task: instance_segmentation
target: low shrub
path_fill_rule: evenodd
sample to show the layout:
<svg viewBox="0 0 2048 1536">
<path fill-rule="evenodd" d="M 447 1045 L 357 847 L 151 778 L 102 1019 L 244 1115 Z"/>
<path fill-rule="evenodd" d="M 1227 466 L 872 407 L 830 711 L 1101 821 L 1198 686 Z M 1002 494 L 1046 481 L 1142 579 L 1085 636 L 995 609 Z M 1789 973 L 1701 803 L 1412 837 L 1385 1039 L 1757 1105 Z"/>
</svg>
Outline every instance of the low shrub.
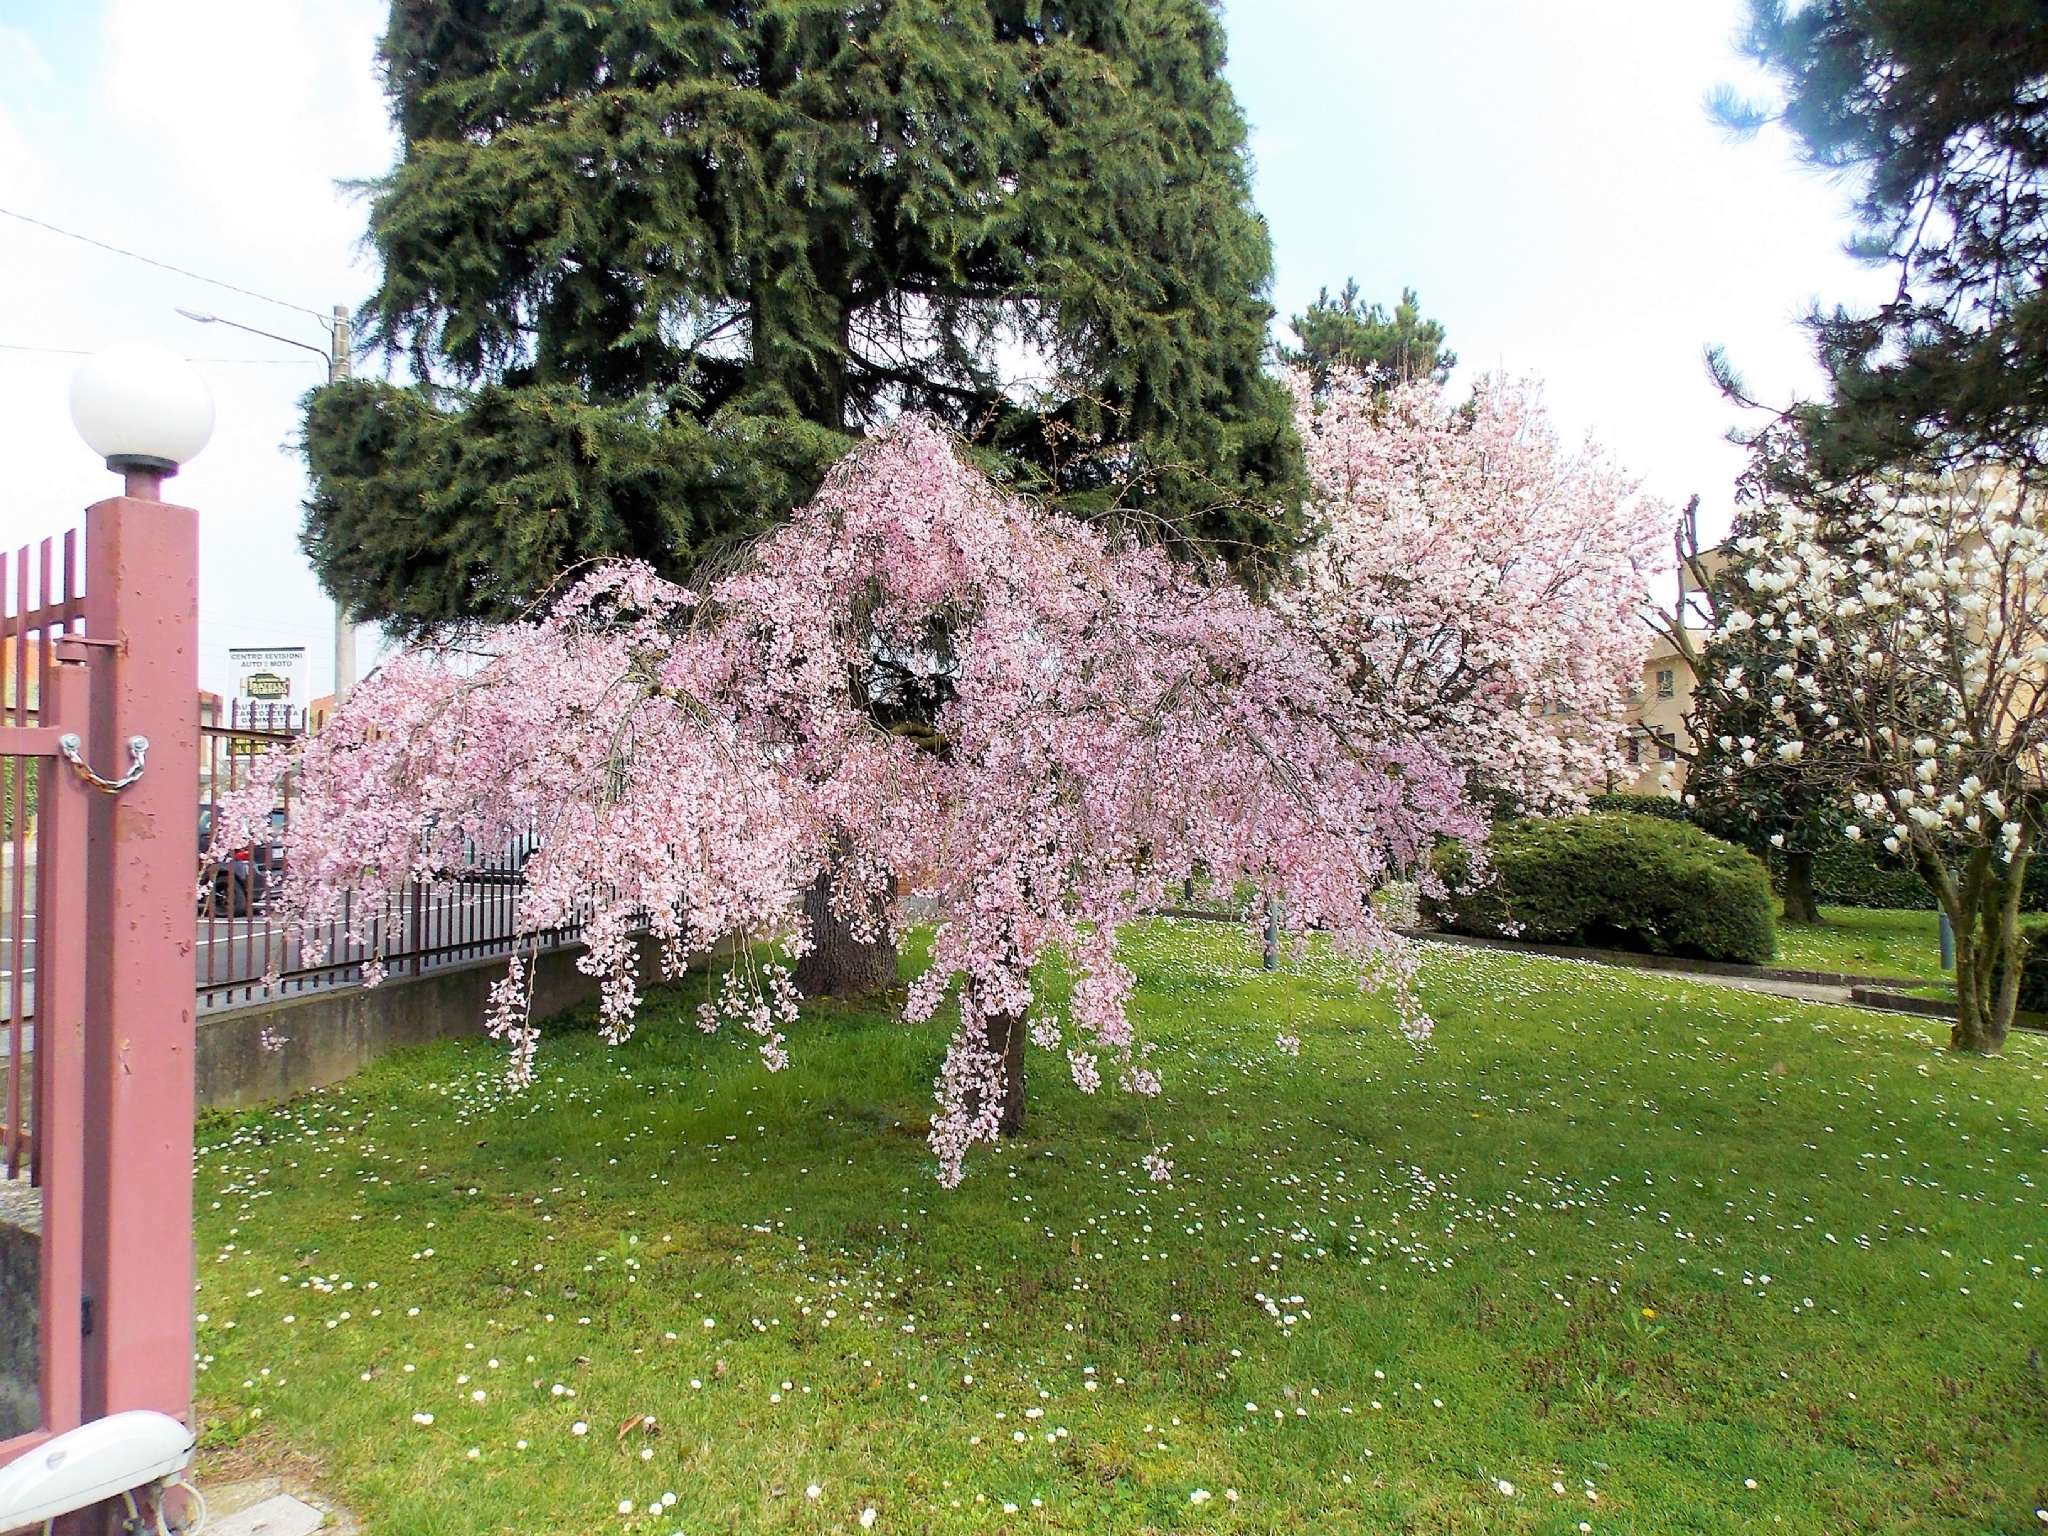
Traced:
<svg viewBox="0 0 2048 1536">
<path fill-rule="evenodd" d="M 1845 836 L 1824 842 L 1814 853 L 1813 886 L 1818 901 L 1824 905 L 1880 909 L 1931 910 L 1935 901 L 1918 873 L 1905 858 L 1886 852 L 1874 836 L 1854 841 Z M 1608 794 L 1592 797 L 1588 809 L 1598 813 L 1624 813 L 1667 820 L 1691 821 L 1695 818 L 1683 803 L 1664 795 Z M 2031 859 L 2023 884 L 2022 911 L 2048 913 L 2048 859 Z M 1782 887 L 1782 875 L 1774 860 L 1770 862 L 1773 886 Z"/>
<path fill-rule="evenodd" d="M 1936 901 L 1917 871 L 1904 858 L 1886 852 L 1872 837 L 1853 842 L 1844 837 L 1816 850 L 1813 880 L 1818 900 L 1824 904 L 1850 907 L 1931 910 Z M 2023 880 L 2021 906 L 2028 913 L 2048 913 L 2048 859 L 2031 858 Z"/>
<path fill-rule="evenodd" d="M 1825 904 L 1858 908 L 1931 909 L 1935 902 L 1924 881 L 1907 860 L 1884 851 L 1874 838 L 1853 842 L 1845 837 L 1829 841 L 1814 852 L 1813 884 L 1818 901 Z"/>
<path fill-rule="evenodd" d="M 1467 856 L 1463 848 L 1448 848 L 1438 866 L 1452 894 L 1429 904 L 1429 916 L 1450 931 L 1482 936 L 1516 936 L 1532 942 L 1618 948 L 1646 953 L 1761 964 L 1770 962 L 1775 950 L 1774 903 L 1767 871 L 1753 856 L 1686 823 L 1648 815 L 1597 813 L 1571 817 L 1506 821 L 1496 825 L 1490 845 L 1493 879 L 1476 889 L 1461 891 Z"/>
<path fill-rule="evenodd" d="M 1590 797 L 1587 807 L 1588 811 L 1596 814 L 1623 813 L 1649 816 L 1672 821 L 1689 821 L 1691 817 L 1687 807 L 1679 800 L 1667 795 L 1624 793 L 1610 793 Z"/>
<path fill-rule="evenodd" d="M 2022 1012 L 2048 1015 L 2048 918 L 2035 918 L 2021 924 L 2021 974 L 2017 1005 Z"/>
</svg>

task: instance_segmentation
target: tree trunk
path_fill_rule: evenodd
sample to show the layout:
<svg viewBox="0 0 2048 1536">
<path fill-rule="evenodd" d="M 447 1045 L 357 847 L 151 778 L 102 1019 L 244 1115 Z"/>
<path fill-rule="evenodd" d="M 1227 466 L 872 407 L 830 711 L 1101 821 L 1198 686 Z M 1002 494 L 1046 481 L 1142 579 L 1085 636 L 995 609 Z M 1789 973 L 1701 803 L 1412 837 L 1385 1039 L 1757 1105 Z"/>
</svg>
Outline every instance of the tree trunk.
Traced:
<svg viewBox="0 0 2048 1536">
<path fill-rule="evenodd" d="M 1974 933 L 1965 941 L 1959 926 L 1956 949 L 1956 983 L 1959 1015 L 1951 1031 L 1951 1049 L 1991 1055 L 2002 1051 L 2012 1014 L 2010 1005 L 2001 1010 L 2002 995 L 2008 991 L 2006 967 L 1995 962 Z"/>
<path fill-rule="evenodd" d="M 792 981 L 802 996 L 856 999 L 872 996 L 895 986 L 897 979 L 897 950 L 886 937 L 867 943 L 856 937 L 850 925 L 835 911 L 832 899 L 832 872 L 828 867 L 806 891 L 803 905 L 813 947 L 799 959 Z"/>
<path fill-rule="evenodd" d="M 985 1017 L 983 1024 L 983 1038 L 986 1046 L 1000 1061 L 1000 1084 L 1002 1100 L 998 1121 L 1000 1133 L 1007 1137 L 1022 1134 L 1025 1105 L 1025 1050 L 1028 1030 L 1022 1015 L 1004 1014 Z M 979 1114 L 980 1106 L 977 1096 L 969 1105 L 970 1112 Z"/>
<path fill-rule="evenodd" d="M 2023 843 L 2010 860 L 1995 860 L 1987 849 L 1973 849 L 1960 879 L 1937 885 L 1954 931 L 1957 1019 L 1951 1033 L 1952 1049 L 1990 1055 L 2002 1051 L 2017 1010 L 2023 955 L 2018 920 L 2029 851 Z"/>
<path fill-rule="evenodd" d="M 1822 922 L 1813 886 L 1814 855 L 1808 849 L 1793 849 L 1785 852 L 1782 859 L 1784 916 L 1786 922 L 1796 925 L 1817 925 Z"/>
<path fill-rule="evenodd" d="M 1996 912 L 1983 912 L 1983 923 L 1956 924 L 1956 983 L 1959 1014 L 1951 1032 L 1951 1049 L 1994 1055 L 2002 1051 L 2016 1010 L 2021 956 L 2017 943 L 2008 944 L 1999 932 Z"/>
</svg>

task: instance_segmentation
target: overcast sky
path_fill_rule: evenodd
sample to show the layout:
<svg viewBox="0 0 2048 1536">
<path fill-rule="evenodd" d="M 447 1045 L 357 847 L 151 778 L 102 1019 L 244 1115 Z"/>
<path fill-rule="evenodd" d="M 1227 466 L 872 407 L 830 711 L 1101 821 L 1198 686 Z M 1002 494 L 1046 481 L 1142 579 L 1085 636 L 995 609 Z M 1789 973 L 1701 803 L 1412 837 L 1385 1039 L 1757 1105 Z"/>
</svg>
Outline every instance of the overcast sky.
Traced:
<svg viewBox="0 0 2048 1536">
<path fill-rule="evenodd" d="M 1754 389 L 1777 398 L 1818 384 L 1797 318 L 1814 299 L 1859 301 L 1882 280 L 1843 256 L 1845 193 L 1797 165 L 1779 136 L 1731 145 L 1705 119 L 1700 99 L 1717 82 L 1755 83 L 1730 50 L 1741 0 L 1440 0 L 1431 6 L 1363 0 L 1230 0 L 1231 75 L 1253 129 L 1258 204 L 1273 226 L 1282 319 L 1349 275 L 1384 303 L 1414 285 L 1461 357 L 1460 380 L 1496 367 L 1539 374 L 1567 432 L 1595 432 L 1656 494 L 1677 503 L 1696 490 L 1724 518 L 1741 456 L 1722 437 L 1737 417 L 1706 381 L 1701 348 L 1724 342 Z M 303 470 L 293 445 L 299 395 L 325 375 L 313 353 L 176 316 L 177 306 L 215 313 L 318 347 L 328 307 L 359 302 L 371 285 L 360 204 L 337 184 L 384 171 L 394 151 L 371 61 L 384 0 L 0 0 L 0 206 L 285 302 L 282 306 L 160 270 L 0 216 L 0 444 L 7 458 L 0 531 L 5 548 L 69 525 L 111 482 L 70 428 L 64 396 L 77 351 L 143 338 L 190 354 L 214 388 L 219 419 L 212 445 L 171 484 L 176 497 L 202 509 L 201 683 L 223 688 L 229 645 L 306 645 L 316 692 L 331 680 L 331 610 L 297 549 Z"/>
</svg>

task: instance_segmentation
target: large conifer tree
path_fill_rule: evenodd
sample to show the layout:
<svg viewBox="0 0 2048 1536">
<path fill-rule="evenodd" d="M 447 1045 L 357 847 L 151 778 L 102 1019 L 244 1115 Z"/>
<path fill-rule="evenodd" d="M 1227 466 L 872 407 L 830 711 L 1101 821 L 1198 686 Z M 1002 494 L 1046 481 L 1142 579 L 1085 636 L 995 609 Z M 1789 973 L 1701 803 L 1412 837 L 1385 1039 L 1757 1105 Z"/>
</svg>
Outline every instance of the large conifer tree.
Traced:
<svg viewBox="0 0 2048 1536">
<path fill-rule="evenodd" d="M 1213 0 L 395 0 L 381 54 L 402 151 L 396 169 L 371 189 L 369 236 L 383 270 L 366 315 L 371 344 L 408 361 L 420 387 L 357 380 L 315 392 L 305 430 L 314 483 L 304 541 L 325 583 L 357 612 L 404 630 L 515 611 L 576 559 L 624 552 L 675 574 L 799 502 L 853 435 L 907 406 L 938 412 L 1020 479 L 1087 515 L 1128 515 L 1145 534 L 1254 557 L 1275 543 L 1297 464 L 1284 398 L 1263 372 L 1270 241 L 1250 202 L 1244 123 L 1223 74 L 1223 29 Z"/>
<path fill-rule="evenodd" d="M 1320 290 L 1317 299 L 1288 323 L 1299 341 L 1299 348 L 1280 348 L 1281 360 L 1290 367 L 1305 369 L 1318 392 L 1325 390 L 1335 370 L 1376 371 L 1388 386 L 1425 378 L 1444 384 L 1457 362 L 1456 354 L 1446 347 L 1446 331 L 1440 322 L 1423 317 L 1416 290 L 1405 288 L 1391 315 L 1380 304 L 1364 302 L 1356 280 L 1348 280 L 1340 294 L 1332 295 L 1327 287 Z"/>
<path fill-rule="evenodd" d="M 1850 249 L 1898 272 L 1895 294 L 1870 312 L 1816 309 L 1808 320 L 1831 383 L 1831 399 L 1796 412 L 1815 466 L 1828 478 L 1899 465 L 1932 467 L 1989 456 L 2035 477 L 2048 472 L 2048 20 L 2045 0 L 1752 0 L 1742 47 L 1783 87 L 1781 99 L 1756 104 L 1724 91 L 1714 105 L 1725 125 L 1748 132 L 1775 118 L 1793 134 L 1807 162 L 1842 176 L 1854 192 L 1858 230 Z M 1739 395 L 1739 382 L 1717 356 L 1722 382 Z"/>
</svg>

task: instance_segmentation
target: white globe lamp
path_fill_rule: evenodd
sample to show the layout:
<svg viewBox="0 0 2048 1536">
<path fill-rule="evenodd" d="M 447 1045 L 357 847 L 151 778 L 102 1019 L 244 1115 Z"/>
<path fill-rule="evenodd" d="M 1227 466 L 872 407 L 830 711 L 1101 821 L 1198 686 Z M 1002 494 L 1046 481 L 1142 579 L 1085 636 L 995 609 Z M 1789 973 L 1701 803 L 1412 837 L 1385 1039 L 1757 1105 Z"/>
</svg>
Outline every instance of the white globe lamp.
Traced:
<svg viewBox="0 0 2048 1536">
<path fill-rule="evenodd" d="M 72 377 L 70 407 L 75 427 L 88 446 L 104 459 L 109 469 L 130 477 L 130 494 L 137 494 L 137 482 L 151 495 L 162 478 L 173 474 L 207 445 L 216 417 L 209 387 L 188 361 L 165 349 L 140 342 L 112 346 L 89 357 Z"/>
</svg>

